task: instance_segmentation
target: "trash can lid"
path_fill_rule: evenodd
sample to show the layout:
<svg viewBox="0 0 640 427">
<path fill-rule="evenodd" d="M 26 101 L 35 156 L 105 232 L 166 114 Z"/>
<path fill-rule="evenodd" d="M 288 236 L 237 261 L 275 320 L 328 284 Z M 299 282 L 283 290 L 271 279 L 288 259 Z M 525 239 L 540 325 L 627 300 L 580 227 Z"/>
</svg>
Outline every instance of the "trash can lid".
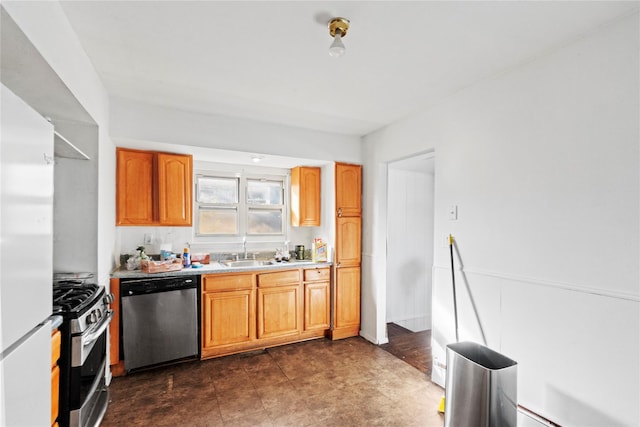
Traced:
<svg viewBox="0 0 640 427">
<path fill-rule="evenodd" d="M 488 369 L 494 370 L 507 368 L 518 364 L 517 362 L 485 346 L 472 342 L 461 342 L 447 345 L 447 348 L 452 351 L 459 354 L 469 360 Z"/>
</svg>

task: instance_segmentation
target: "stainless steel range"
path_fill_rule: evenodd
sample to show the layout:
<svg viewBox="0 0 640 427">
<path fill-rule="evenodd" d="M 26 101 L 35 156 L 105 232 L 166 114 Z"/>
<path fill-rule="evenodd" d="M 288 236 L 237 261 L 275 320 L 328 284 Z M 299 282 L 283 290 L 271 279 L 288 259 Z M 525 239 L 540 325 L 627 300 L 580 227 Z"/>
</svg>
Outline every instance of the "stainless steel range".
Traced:
<svg viewBox="0 0 640 427">
<path fill-rule="evenodd" d="M 61 427 L 96 426 L 100 424 L 108 405 L 108 391 L 104 379 L 107 362 L 106 346 L 107 342 L 107 329 L 113 316 L 113 312 L 109 307 L 114 295 L 106 293 L 104 288 L 94 283 L 89 283 L 85 280 L 54 280 L 53 291 L 53 313 L 63 317 L 64 321 L 60 328 L 62 337 L 60 362 L 60 397 L 58 423 Z"/>
</svg>

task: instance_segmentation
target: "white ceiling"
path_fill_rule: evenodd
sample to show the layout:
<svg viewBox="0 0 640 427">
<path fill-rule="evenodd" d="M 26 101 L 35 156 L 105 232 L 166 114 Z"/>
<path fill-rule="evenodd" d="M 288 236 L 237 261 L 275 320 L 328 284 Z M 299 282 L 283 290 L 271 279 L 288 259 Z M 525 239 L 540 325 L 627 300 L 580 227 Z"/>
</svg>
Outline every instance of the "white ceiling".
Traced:
<svg viewBox="0 0 640 427">
<path fill-rule="evenodd" d="M 351 135 L 365 135 L 420 109 L 427 108 L 468 86 L 544 54 L 582 35 L 596 27 L 638 9 L 638 2 L 550 1 L 533 2 L 363 1 L 255 1 L 61 1 L 63 8 L 110 95 L 187 110 L 226 115 Z M 327 56 L 331 40 L 325 23 L 334 15 L 351 19 L 351 27 L 344 41 L 348 52 L 338 59 Z"/>
</svg>

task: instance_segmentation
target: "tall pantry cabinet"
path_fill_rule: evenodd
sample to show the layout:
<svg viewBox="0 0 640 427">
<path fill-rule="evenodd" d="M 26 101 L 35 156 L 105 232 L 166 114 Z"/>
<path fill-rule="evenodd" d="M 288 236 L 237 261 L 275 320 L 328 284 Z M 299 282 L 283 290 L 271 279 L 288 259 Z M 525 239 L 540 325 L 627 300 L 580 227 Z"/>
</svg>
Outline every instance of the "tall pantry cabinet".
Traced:
<svg viewBox="0 0 640 427">
<path fill-rule="evenodd" d="M 332 292 L 333 300 L 333 325 L 331 331 L 331 339 L 339 339 L 359 335 L 360 325 L 360 293 L 361 271 L 361 236 L 362 210 L 361 206 L 362 180 L 362 166 L 352 164 L 336 163 L 335 169 L 336 225 L 336 236 L 334 273 L 334 280 Z"/>
</svg>

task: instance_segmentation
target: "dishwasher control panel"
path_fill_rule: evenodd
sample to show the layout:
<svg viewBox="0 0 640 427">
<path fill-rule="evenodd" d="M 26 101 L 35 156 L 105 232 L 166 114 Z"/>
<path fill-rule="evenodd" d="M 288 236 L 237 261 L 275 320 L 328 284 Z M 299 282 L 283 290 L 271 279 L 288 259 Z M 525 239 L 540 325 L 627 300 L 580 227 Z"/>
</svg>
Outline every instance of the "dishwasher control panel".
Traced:
<svg viewBox="0 0 640 427">
<path fill-rule="evenodd" d="M 139 295 L 176 290 L 197 288 L 198 284 L 199 276 L 181 276 L 179 277 L 173 277 L 157 278 L 128 280 L 121 280 L 121 292 L 123 296 L 128 296 Z"/>
</svg>

